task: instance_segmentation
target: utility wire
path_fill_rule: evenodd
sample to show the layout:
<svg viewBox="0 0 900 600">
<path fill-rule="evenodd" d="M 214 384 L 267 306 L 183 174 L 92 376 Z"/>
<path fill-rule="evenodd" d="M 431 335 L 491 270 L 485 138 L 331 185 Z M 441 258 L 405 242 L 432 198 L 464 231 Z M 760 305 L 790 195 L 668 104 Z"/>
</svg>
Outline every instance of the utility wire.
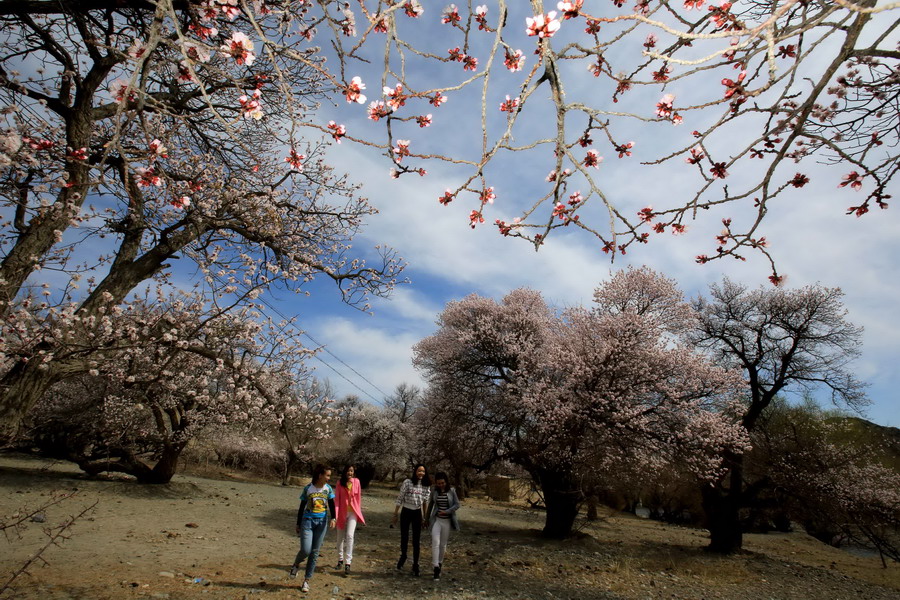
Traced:
<svg viewBox="0 0 900 600">
<path fill-rule="evenodd" d="M 370 398 L 376 403 L 383 406 L 384 402 L 383 398 L 388 398 L 387 394 L 371 381 L 332 352 L 323 344 L 319 342 L 303 329 L 301 333 L 311 340 L 317 346 L 351 371 L 377 391 L 382 394 L 382 400 L 377 399 L 371 394 L 363 389 L 356 383 L 351 380 L 333 366 L 320 357 L 318 354 L 313 354 L 313 356 L 362 393 Z M 263 298 L 257 298 L 256 301 L 264 304 L 284 320 L 289 321 L 291 320 L 267 300 Z"/>
<path fill-rule="evenodd" d="M 382 400 L 378 399 L 368 392 L 364 390 L 356 383 L 351 380 L 333 366 L 328 363 L 317 354 L 312 355 L 318 360 L 355 388 L 379 405 L 384 406 L 384 399 L 389 396 L 371 381 L 333 353 L 323 344 L 314 339 L 308 332 L 301 330 L 301 333 L 307 337 L 324 351 L 359 377 L 377 391 L 382 394 Z M 288 323 L 292 320 L 283 313 L 269 301 L 263 297 L 257 297 L 254 301 L 262 303 Z M 282 326 L 281 331 L 286 332 Z"/>
</svg>

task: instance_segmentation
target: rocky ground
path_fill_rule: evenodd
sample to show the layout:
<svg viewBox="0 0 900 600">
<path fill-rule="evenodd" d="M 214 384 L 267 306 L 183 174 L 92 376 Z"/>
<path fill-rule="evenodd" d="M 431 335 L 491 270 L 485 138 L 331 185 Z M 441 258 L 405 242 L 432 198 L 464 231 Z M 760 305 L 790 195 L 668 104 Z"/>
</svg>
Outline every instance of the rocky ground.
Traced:
<svg viewBox="0 0 900 600">
<path fill-rule="evenodd" d="M 331 569 L 336 561 L 334 533 L 328 533 L 310 593 L 300 594 L 300 581 L 286 578 L 298 542 L 293 529 L 299 488 L 231 479 L 220 480 L 179 475 L 167 486 L 140 486 L 122 479 L 93 480 L 82 477 L 73 466 L 14 455 L 0 455 L 0 521 L 22 508 L 38 506 L 58 492 L 78 490 L 76 496 L 50 508 L 20 532 L 6 529 L 7 540 L 0 539 L 0 588 L 47 540 L 42 530 L 93 506 L 68 532 L 69 538 L 45 550 L 46 565 L 36 560 L 1 597 L 57 600 L 145 598 L 271 600 L 302 597 L 329 599 L 422 598 L 474 599 L 493 598 L 565 598 L 623 600 L 642 599 L 732 599 L 897 600 L 900 596 L 900 564 L 883 569 L 877 557 L 858 556 L 826 546 L 802 533 L 747 535 L 744 552 L 727 558 L 704 553 L 705 532 L 638 519 L 629 514 L 607 513 L 600 522 L 580 523 L 581 535 L 575 541 L 551 542 L 537 536 L 544 516 L 539 512 L 477 498 L 466 499 L 459 514 L 464 530 L 453 534 L 439 583 L 430 578 L 430 544 L 423 543 L 423 577 L 395 570 L 399 532 L 388 527 L 395 494 L 393 487 L 376 485 L 363 494 L 367 527 L 358 529 L 353 572 L 348 578 Z"/>
</svg>

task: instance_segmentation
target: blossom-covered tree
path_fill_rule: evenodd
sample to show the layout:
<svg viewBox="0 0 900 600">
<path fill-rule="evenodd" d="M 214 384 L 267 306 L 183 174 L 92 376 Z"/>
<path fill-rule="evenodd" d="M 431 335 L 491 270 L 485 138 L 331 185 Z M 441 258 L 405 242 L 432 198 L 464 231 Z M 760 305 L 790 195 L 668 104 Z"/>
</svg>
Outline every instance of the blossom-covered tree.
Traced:
<svg viewBox="0 0 900 600">
<path fill-rule="evenodd" d="M 411 449 L 413 442 L 409 425 L 398 421 L 396 413 L 387 407 L 379 407 L 369 404 L 363 404 L 351 417 L 348 424 L 349 446 L 346 451 L 346 461 L 357 466 L 363 484 L 367 485 L 373 476 L 383 477 L 398 470 L 405 470 L 409 467 Z"/>
<path fill-rule="evenodd" d="M 275 409 L 272 415 L 284 443 L 285 467 L 282 477 L 282 483 L 286 485 L 289 478 L 302 463 L 308 465 L 316 459 L 318 447 L 333 431 L 333 423 L 336 418 L 333 406 L 334 394 L 329 381 L 312 377 L 303 379 L 295 374 L 285 380 L 289 382 L 287 389 L 280 390 L 272 401 Z M 272 423 L 263 423 L 264 428 Z"/>
<path fill-rule="evenodd" d="M 246 432 L 256 427 L 272 429 L 275 425 L 293 417 L 283 397 L 284 384 L 304 377 L 302 358 L 308 351 L 273 336 L 248 309 L 203 317 L 201 302 L 172 302 L 134 303 L 113 315 L 102 335 L 89 323 L 82 332 L 77 332 L 57 360 L 76 375 L 65 378 L 41 397 L 33 416 L 35 435 L 60 437 L 56 445 L 86 472 L 118 471 L 133 475 L 143 483 L 166 483 L 171 479 L 183 449 L 193 437 L 227 423 Z M 320 428 L 324 426 L 322 416 L 317 416 Z"/>
<path fill-rule="evenodd" d="M 389 248 L 374 251 L 374 265 L 349 247 L 364 218 L 374 211 L 345 176 L 336 173 L 323 161 L 321 141 L 303 136 L 302 121 L 335 84 L 314 46 L 293 39 L 315 23 L 303 2 L 162 2 L 0 3 L 0 115 L 0 310 L 3 344 L 0 359 L 0 437 L 9 439 L 25 414 L 49 386 L 72 373 L 57 357 L 68 351 L 73 329 L 102 330 L 111 327 L 113 311 L 127 309 L 129 299 L 147 280 L 170 281 L 176 264 L 195 263 L 198 291 L 220 310 L 247 304 L 272 285 L 296 289 L 318 274 L 335 280 L 347 302 L 364 305 L 367 294 L 388 294 L 400 266 Z"/>
<path fill-rule="evenodd" d="M 579 474 L 586 471 L 603 472 L 624 460 L 639 461 L 651 473 L 677 459 L 701 477 L 712 478 L 718 475 L 721 451 L 740 452 L 745 448 L 746 437 L 729 413 L 739 381 L 732 372 L 713 365 L 663 328 L 655 317 L 629 309 L 641 302 L 618 303 L 623 278 L 629 280 L 635 295 L 672 286 L 670 282 L 648 270 L 622 272 L 597 290 L 598 310 L 575 308 L 560 313 L 550 308 L 536 291 L 522 289 L 511 292 L 500 302 L 474 295 L 448 305 L 440 316 L 438 332 L 415 346 L 415 361 L 435 391 L 427 408 L 435 417 L 470 424 L 474 434 L 491 445 L 485 458 L 506 460 L 527 470 L 541 488 L 548 508 L 544 535 L 563 538 L 570 533 L 581 497 Z"/>
<path fill-rule="evenodd" d="M 898 164 L 897 4 L 864 1 L 660 0 L 614 1 L 486 2 L 478 6 L 449 4 L 442 11 L 414 0 L 341 3 L 303 2 L 311 24 L 301 26 L 299 34 L 334 48 L 334 82 L 350 109 L 342 112 L 356 123 L 352 128 L 323 117 L 309 125 L 332 134 L 336 141 L 349 140 L 377 148 L 392 164 L 391 176 L 424 176 L 429 165 L 457 168 L 458 178 L 437 200 L 467 202 L 470 226 L 492 221 L 501 235 L 525 238 L 539 248 L 556 229 L 568 227 L 596 236 L 603 251 L 614 257 L 665 233 L 682 234 L 695 218 L 721 219 L 726 225 L 698 262 L 760 253 L 769 259 L 773 283 L 782 281 L 765 236 L 764 219 L 775 202 L 807 193 L 810 182 L 824 180 L 844 197 L 847 214 L 861 216 L 876 207 L 886 209 Z M 615 187 L 612 161 L 638 162 L 651 173 L 641 181 L 647 197 L 635 199 Z M 509 168 L 521 173 L 527 184 L 505 194 L 497 182 Z M 282 41 L 251 35 L 267 48 L 280 48 Z M 511 194 L 526 194 L 526 201 L 512 207 Z M 379 131 L 358 119 L 361 114 L 384 128 Z M 676 176 L 683 192 L 668 185 Z M 817 169 L 817 160 L 838 168 Z M 276 14 L 283 4 L 265 3 Z M 649 184 L 655 173 L 660 185 Z"/>
<path fill-rule="evenodd" d="M 747 479 L 754 485 L 765 488 L 768 493 L 762 496 L 792 521 L 800 523 L 806 531 L 824 542 L 837 546 L 848 544 L 870 548 L 880 553 L 883 564 L 886 557 L 900 561 L 900 471 L 889 463 L 898 457 L 886 450 L 890 447 L 884 435 L 891 430 L 833 411 L 824 411 L 809 399 L 798 406 L 777 400 L 765 410 L 753 435 L 753 450 L 747 456 Z"/>
<path fill-rule="evenodd" d="M 753 289 L 726 279 L 720 284 L 712 284 L 708 298 L 700 297 L 693 303 L 700 320 L 691 340 L 699 348 L 709 352 L 712 358 L 725 366 L 742 370 L 745 381 L 745 399 L 739 417 L 741 426 L 750 432 L 754 431 L 764 410 L 782 393 L 823 389 L 829 393 L 834 402 L 856 408 L 865 404 L 864 386 L 854 374 L 850 363 L 859 355 L 862 329 L 850 323 L 841 300 L 842 290 L 815 285 L 793 290 L 774 288 Z M 703 485 L 704 504 L 711 536 L 711 547 L 718 551 L 728 552 L 742 547 L 739 511 L 751 501 L 757 486 L 746 486 L 743 454 L 729 453 L 724 456 L 728 472 L 713 485 Z"/>
</svg>

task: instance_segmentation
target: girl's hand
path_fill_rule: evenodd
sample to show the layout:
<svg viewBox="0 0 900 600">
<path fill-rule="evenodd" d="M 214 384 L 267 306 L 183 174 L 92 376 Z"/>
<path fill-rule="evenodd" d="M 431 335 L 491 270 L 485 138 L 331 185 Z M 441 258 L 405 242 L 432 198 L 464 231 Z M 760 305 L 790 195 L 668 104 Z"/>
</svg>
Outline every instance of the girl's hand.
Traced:
<svg viewBox="0 0 900 600">
<path fill-rule="evenodd" d="M 300 534 L 301 530 L 299 526 L 295 526 L 295 530 L 298 535 Z"/>
<path fill-rule="evenodd" d="M 336 526 L 336 519 L 332 518 L 330 521 L 329 525 L 331 529 L 334 529 Z"/>
</svg>

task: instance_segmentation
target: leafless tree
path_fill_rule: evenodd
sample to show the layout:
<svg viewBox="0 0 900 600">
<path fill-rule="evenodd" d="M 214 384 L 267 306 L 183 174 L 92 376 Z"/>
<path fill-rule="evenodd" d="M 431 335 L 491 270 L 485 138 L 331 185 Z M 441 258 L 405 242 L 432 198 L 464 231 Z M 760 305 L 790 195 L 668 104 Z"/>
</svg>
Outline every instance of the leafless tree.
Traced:
<svg viewBox="0 0 900 600">
<path fill-rule="evenodd" d="M 815 285 L 795 290 L 751 288 L 727 279 L 710 287 L 709 298 L 700 297 L 693 303 L 700 320 L 693 341 L 723 365 L 742 369 L 746 383 L 746 399 L 739 423 L 748 431 L 754 431 L 763 412 L 779 394 L 826 389 L 835 402 L 852 407 L 865 405 L 864 386 L 852 371 L 852 361 L 859 355 L 862 330 L 849 321 L 841 300 L 842 290 Z M 727 453 L 724 458 L 729 472 L 714 486 L 704 485 L 704 503 L 713 549 L 726 552 L 740 548 L 743 542 L 738 512 L 747 503 L 755 488 L 745 486 L 743 454 Z"/>
</svg>

